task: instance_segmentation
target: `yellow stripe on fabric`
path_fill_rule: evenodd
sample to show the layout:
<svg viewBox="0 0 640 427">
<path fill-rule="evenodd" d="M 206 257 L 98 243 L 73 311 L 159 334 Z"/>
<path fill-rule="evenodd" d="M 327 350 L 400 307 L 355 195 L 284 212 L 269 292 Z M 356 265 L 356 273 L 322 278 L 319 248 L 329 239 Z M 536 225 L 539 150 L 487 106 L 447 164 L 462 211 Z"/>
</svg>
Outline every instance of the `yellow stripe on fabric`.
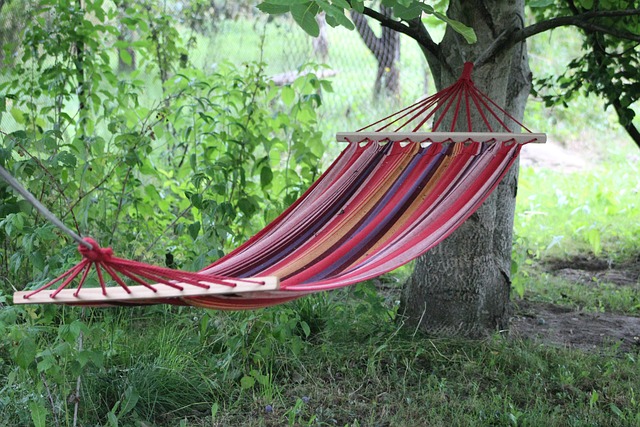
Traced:
<svg viewBox="0 0 640 427">
<path fill-rule="evenodd" d="M 381 237 L 376 242 L 366 253 L 349 265 L 348 269 L 360 264 L 371 254 L 387 244 L 394 236 L 405 224 L 412 215 L 421 208 L 424 200 L 431 195 L 437 185 L 450 166 L 455 160 L 460 158 L 459 155 L 462 150 L 458 144 L 455 144 L 451 153 L 445 156 L 445 157 L 437 168 L 432 176 L 411 204 L 405 211 Z"/>
<path fill-rule="evenodd" d="M 389 189 L 402 173 L 420 148 L 419 144 L 411 144 L 410 147 L 401 148 L 399 153 L 388 154 L 375 172 L 371 175 L 379 184 L 372 187 L 363 183 L 361 192 L 353 198 L 366 194 L 358 204 L 352 204 L 347 207 L 344 212 L 331 220 L 326 227 L 321 230 L 316 237 L 302 247 L 300 251 L 296 251 L 279 263 L 281 267 L 275 266 L 276 270 L 268 270 L 269 274 L 281 277 L 286 277 L 314 262 L 316 258 L 322 255 L 348 234 L 377 204 L 387 193 Z M 380 172 L 384 174 L 380 177 Z M 390 167 L 389 162 L 393 163 Z"/>
</svg>

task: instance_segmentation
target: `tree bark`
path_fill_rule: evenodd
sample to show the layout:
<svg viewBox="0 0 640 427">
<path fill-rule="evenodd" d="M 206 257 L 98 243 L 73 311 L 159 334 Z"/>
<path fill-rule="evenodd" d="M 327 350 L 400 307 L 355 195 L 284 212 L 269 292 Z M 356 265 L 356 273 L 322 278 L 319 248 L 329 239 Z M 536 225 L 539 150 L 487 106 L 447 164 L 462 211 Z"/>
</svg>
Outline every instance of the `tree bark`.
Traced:
<svg viewBox="0 0 640 427">
<path fill-rule="evenodd" d="M 383 87 L 387 95 L 398 96 L 400 88 L 400 77 L 397 62 L 400 56 L 400 34 L 392 29 L 383 26 L 380 37 L 376 35 L 370 26 L 365 16 L 354 11 L 352 14 L 352 19 L 361 38 L 365 44 L 375 57 L 378 64 L 376 78 L 374 86 L 374 99 L 376 99 L 383 93 Z M 386 17 L 392 17 L 392 9 L 381 5 L 380 12 Z"/>
<path fill-rule="evenodd" d="M 517 185 L 517 163 L 505 177 L 496 190 L 479 209 L 456 231 L 440 244 L 416 261 L 415 271 L 403 291 L 403 309 L 408 321 L 427 333 L 473 337 L 482 337 L 507 327 L 509 315 L 510 275 L 513 223 Z M 504 30 L 522 27 L 524 20 L 524 1 L 451 0 L 448 15 L 474 28 L 479 41 L 472 45 L 466 44 L 463 38 L 448 27 L 440 47 L 447 64 L 430 55 L 426 55 L 438 89 L 448 86 L 458 78 L 464 62 L 478 58 Z M 475 71 L 472 78 L 479 88 L 517 119 L 521 121 L 530 87 L 531 79 L 525 45 L 521 43 L 508 51 L 500 52 Z M 477 119 L 474 124 L 475 131 L 488 131 Z M 449 68 L 458 73 L 452 76 Z"/>
<path fill-rule="evenodd" d="M 322 12 L 316 16 L 316 20 L 318 24 L 319 28 L 319 33 L 318 37 L 312 38 L 312 44 L 314 53 L 316 57 L 324 63 L 327 62 L 329 54 L 329 41 L 327 31 L 326 14 Z"/>
</svg>

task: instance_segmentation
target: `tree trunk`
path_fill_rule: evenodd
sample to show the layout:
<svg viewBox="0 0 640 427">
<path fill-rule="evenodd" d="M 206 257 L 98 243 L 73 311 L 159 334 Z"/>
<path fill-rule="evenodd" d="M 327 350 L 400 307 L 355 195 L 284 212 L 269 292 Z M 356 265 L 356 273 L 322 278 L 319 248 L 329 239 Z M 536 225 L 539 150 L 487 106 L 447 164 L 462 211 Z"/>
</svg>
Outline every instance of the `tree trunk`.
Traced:
<svg viewBox="0 0 640 427">
<path fill-rule="evenodd" d="M 469 337 L 481 337 L 507 327 L 509 315 L 510 275 L 513 221 L 517 186 L 517 163 L 505 177 L 496 190 L 477 211 L 456 231 L 439 245 L 417 260 L 415 270 L 404 290 L 403 307 L 408 320 L 425 332 L 441 335 L 461 335 Z M 472 45 L 466 44 L 463 38 L 448 28 L 441 45 L 443 53 L 455 75 L 453 75 L 433 57 L 427 56 L 437 87 L 441 89 L 457 80 L 465 61 L 472 61 L 482 53 L 502 31 L 513 26 L 522 26 L 524 21 L 524 0 L 509 1 L 451 0 L 448 15 L 474 28 L 479 41 Z M 509 51 L 502 52 L 473 73 L 473 79 L 477 87 L 518 119 L 522 118 L 531 80 L 524 43 Z M 489 131 L 476 120 L 474 131 Z"/>
<path fill-rule="evenodd" d="M 400 77 L 397 63 L 400 57 L 400 34 L 392 29 L 383 26 L 381 30 L 381 35 L 377 36 L 367 21 L 365 16 L 354 11 L 351 16 L 358 32 L 365 44 L 375 57 L 378 64 L 374 89 L 374 99 L 378 99 L 381 94 L 389 95 L 398 96 L 400 89 Z M 392 17 L 392 8 L 381 6 L 379 11 L 385 16 Z"/>
<path fill-rule="evenodd" d="M 329 41 L 327 31 L 326 14 L 322 12 L 316 16 L 316 21 L 319 27 L 319 33 L 318 37 L 312 38 L 312 44 L 314 53 L 317 58 L 324 63 L 326 63 L 328 59 L 329 51 Z"/>
</svg>

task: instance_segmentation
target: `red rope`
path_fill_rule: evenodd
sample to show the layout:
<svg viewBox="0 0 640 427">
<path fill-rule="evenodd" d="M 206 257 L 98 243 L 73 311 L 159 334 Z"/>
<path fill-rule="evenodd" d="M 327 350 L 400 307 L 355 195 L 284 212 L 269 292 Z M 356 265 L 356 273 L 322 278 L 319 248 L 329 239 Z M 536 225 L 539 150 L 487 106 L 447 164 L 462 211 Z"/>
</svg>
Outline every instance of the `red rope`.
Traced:
<svg viewBox="0 0 640 427">
<path fill-rule="evenodd" d="M 417 132 L 433 118 L 437 117 L 432 126 L 432 131 L 436 132 L 448 116 L 451 120 L 450 131 L 454 133 L 463 116 L 467 130 L 473 133 L 473 111 L 477 112 L 486 130 L 490 132 L 494 131 L 491 121 L 493 118 L 505 132 L 512 132 L 503 117 L 505 117 L 517 124 L 528 132 L 532 132 L 530 130 L 482 92 L 477 89 L 471 77 L 473 69 L 473 63 L 467 62 L 464 66 L 461 76 L 458 81 L 443 90 L 358 130 L 358 132 L 365 131 L 372 128 L 376 128 L 376 132 L 381 132 L 395 126 L 394 131 L 399 132 L 411 123 L 418 122 L 418 124 L 412 127 L 412 132 Z"/>
<path fill-rule="evenodd" d="M 469 114 L 470 108 L 469 100 L 470 96 L 468 92 L 465 92 L 465 107 L 467 112 L 467 128 L 469 132 L 472 132 L 472 125 L 471 114 Z"/>
<path fill-rule="evenodd" d="M 81 262 L 81 263 L 76 266 L 72 269 L 72 272 L 68 278 L 50 295 L 52 299 L 53 298 L 63 289 L 67 286 L 79 275 L 83 268 L 88 267 L 91 265 L 87 263 L 86 264 Z"/>
<path fill-rule="evenodd" d="M 106 287 L 101 269 L 99 264 L 95 264 L 96 271 L 99 279 L 99 281 L 102 291 L 103 296 L 107 296 Z"/>
<path fill-rule="evenodd" d="M 73 294 L 77 298 L 91 271 L 95 270 L 103 296 L 108 296 L 108 288 L 103 269 L 114 282 L 130 295 L 132 291 L 123 278 L 124 277 L 157 293 L 156 288 L 144 279 L 163 284 L 175 289 L 184 290 L 184 285 L 196 286 L 202 289 L 211 289 L 210 283 L 227 286 L 231 288 L 237 287 L 237 282 L 256 284 L 264 284 L 264 281 L 249 279 L 240 279 L 200 273 L 194 273 L 170 269 L 115 257 L 111 248 L 101 248 L 94 239 L 88 238 L 84 240 L 92 246 L 79 245 L 78 250 L 84 258 L 79 263 L 46 284 L 25 295 L 25 299 L 52 287 L 58 283 L 62 282 L 49 296 L 54 299 L 62 290 L 66 288 L 80 275 L 79 282 Z"/>
<path fill-rule="evenodd" d="M 91 266 L 90 265 L 86 265 L 88 266 L 86 267 L 82 277 L 81 278 L 78 286 L 76 290 L 76 292 L 74 292 L 74 296 L 76 296 L 77 297 L 88 275 L 91 270 Z"/>
<path fill-rule="evenodd" d="M 493 132 L 493 129 L 489 121 L 482 108 L 482 105 L 484 105 L 479 98 L 476 92 L 472 91 L 469 95 L 470 95 L 476 107 L 476 109 L 479 113 L 483 121 L 489 132 Z M 509 131 L 508 128 L 507 131 Z"/>
</svg>

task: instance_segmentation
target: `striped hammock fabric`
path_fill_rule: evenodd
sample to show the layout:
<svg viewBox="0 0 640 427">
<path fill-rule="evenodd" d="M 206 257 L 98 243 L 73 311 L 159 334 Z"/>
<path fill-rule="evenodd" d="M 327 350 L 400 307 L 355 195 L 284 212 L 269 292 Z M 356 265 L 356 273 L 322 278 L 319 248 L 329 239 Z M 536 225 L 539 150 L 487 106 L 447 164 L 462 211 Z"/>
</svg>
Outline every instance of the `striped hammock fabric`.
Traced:
<svg viewBox="0 0 640 427">
<path fill-rule="evenodd" d="M 57 303 L 77 305 L 118 305 L 163 303 L 232 310 L 260 308 L 286 302 L 311 293 L 355 284 L 393 270 L 420 256 L 447 237 L 475 211 L 493 191 L 515 160 L 524 144 L 545 141 L 544 134 L 512 134 L 505 121 L 521 125 L 478 90 L 470 79 L 471 65 L 466 65 L 462 78 L 452 86 L 375 124 L 375 132 L 367 132 L 367 128 L 355 133 L 339 134 L 337 139 L 349 142 L 346 148 L 306 193 L 268 226 L 232 252 L 197 273 L 181 272 L 118 258 L 91 239 L 92 250 L 80 246 L 84 258 L 78 265 L 39 289 L 15 293 L 14 303 Z M 471 127 L 471 111 L 480 114 L 489 132 L 473 133 Z M 97 272 L 100 288 L 81 288 L 87 276 L 93 269 Z M 468 133 L 436 132 L 442 123 L 448 123 L 454 129 L 467 122 Z M 424 124 L 431 124 L 435 132 L 418 132 Z M 74 289 L 67 288 L 78 276 L 80 285 Z M 500 125 L 500 132 L 493 132 L 491 122 Z M 115 285 L 111 288 L 105 278 L 111 278 Z M 410 125 L 411 132 L 403 132 Z"/>
</svg>

